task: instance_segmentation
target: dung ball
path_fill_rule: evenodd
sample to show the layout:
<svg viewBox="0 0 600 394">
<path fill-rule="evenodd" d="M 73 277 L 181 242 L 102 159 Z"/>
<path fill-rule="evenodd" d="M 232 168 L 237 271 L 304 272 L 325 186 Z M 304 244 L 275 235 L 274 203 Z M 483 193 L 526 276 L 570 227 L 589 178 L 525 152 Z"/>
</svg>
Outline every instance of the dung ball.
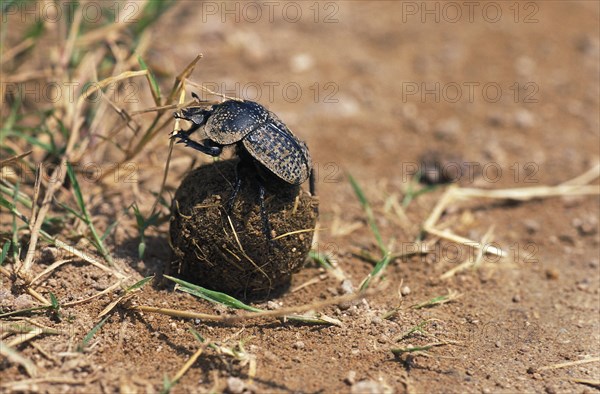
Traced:
<svg viewBox="0 0 600 394">
<path fill-rule="evenodd" d="M 183 279 L 207 288 L 236 295 L 253 296 L 267 295 L 288 285 L 293 273 L 298 271 L 303 265 L 311 246 L 317 219 L 317 201 L 300 187 L 269 179 L 260 181 L 265 187 L 264 207 L 271 232 L 269 240 L 259 203 L 259 180 L 255 170 L 244 168 L 238 170 L 242 184 L 229 213 L 227 207 L 235 186 L 237 158 L 204 165 L 192 171 L 186 176 L 177 190 L 173 201 L 170 228 L 170 241 L 174 258 L 168 271 Z"/>
</svg>

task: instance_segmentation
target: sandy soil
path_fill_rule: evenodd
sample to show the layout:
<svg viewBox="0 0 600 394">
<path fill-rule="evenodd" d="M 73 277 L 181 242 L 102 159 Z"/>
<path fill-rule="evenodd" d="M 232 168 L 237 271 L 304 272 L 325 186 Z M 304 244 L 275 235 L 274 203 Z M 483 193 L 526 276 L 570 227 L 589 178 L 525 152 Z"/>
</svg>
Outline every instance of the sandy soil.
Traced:
<svg viewBox="0 0 600 394">
<path fill-rule="evenodd" d="M 220 92 L 259 101 L 275 113 L 308 144 L 317 170 L 321 217 L 316 248 L 328 254 L 355 288 L 374 266 L 355 254 L 363 249 L 378 257 L 376 242 L 346 175 L 351 174 L 362 187 L 372 206 L 383 239 L 399 252 L 411 250 L 424 222 L 449 186 L 441 186 L 418 196 L 401 212 L 400 206 L 413 177 L 424 155 L 437 158 L 447 171 L 462 167 L 459 186 L 492 189 L 557 185 L 580 175 L 596 165 L 600 156 L 600 42 L 598 38 L 600 11 L 598 2 L 478 2 L 470 9 L 462 3 L 365 1 L 282 3 L 254 7 L 235 2 L 229 14 L 224 3 L 183 1 L 170 8 L 154 27 L 145 60 L 157 73 L 166 91 L 175 76 L 201 51 L 204 55 L 190 79 Z M 600 354 L 599 196 L 556 197 L 527 201 L 476 199 L 450 205 L 437 225 L 472 240 L 493 242 L 509 254 L 505 260 L 485 255 L 481 266 L 441 280 L 440 275 L 477 255 L 473 250 L 441 239 L 430 253 L 393 260 L 373 293 L 360 302 L 325 307 L 322 312 L 342 322 L 342 326 L 314 326 L 263 320 L 222 324 L 116 308 L 82 354 L 74 349 L 100 319 L 97 314 L 117 296 L 113 293 L 64 310 L 61 322 L 50 313 L 31 316 L 38 322 L 63 331 L 63 335 L 44 336 L 17 348 L 38 366 L 40 378 L 61 377 L 58 382 L 40 381 L 23 383 L 30 392 L 160 392 L 164 376 L 173 377 L 200 345 L 187 328 L 191 327 L 214 343 L 233 349 L 242 340 L 247 356 L 235 358 L 208 347 L 173 389 L 172 393 L 247 390 L 258 392 L 332 393 L 337 392 L 594 392 L 594 388 L 573 379 L 600 380 L 600 362 L 585 362 Z M 157 139 L 137 161 L 136 184 L 85 185 L 84 194 L 96 194 L 93 211 L 102 230 L 135 200 L 147 211 L 155 199 L 168 149 L 166 139 Z M 168 223 L 149 229 L 146 256 L 137 260 L 138 237 L 134 219 L 126 215 L 107 242 L 119 267 L 131 277 L 129 283 L 159 272 L 170 262 Z M 81 262 L 62 265 L 38 286 L 39 293 L 53 292 L 62 303 L 92 295 L 115 282 L 107 273 Z M 272 308 L 302 305 L 344 294 L 349 285 L 311 262 L 292 279 L 291 289 L 308 284 L 255 306 Z M 148 285 L 136 294 L 135 303 L 208 313 L 225 313 L 224 309 L 171 289 Z M 191 166 L 210 160 L 184 147 L 176 147 L 166 190 L 172 194 Z M 3 359 L 0 363 L 2 392 L 18 391 L 16 381 L 29 379 L 24 369 Z M 426 308 L 410 307 L 449 292 L 460 296 L 451 302 Z M 9 280 L 2 280 L 4 309 L 21 293 Z M 390 349 L 439 344 L 424 352 L 395 356 Z M 36 272 L 60 258 L 47 250 Z M 542 367 L 578 360 L 582 364 L 546 369 Z M 422 323 L 425 333 L 403 334 Z M 396 307 L 398 312 L 388 320 L 381 317 Z M 11 225 L 4 210 L 2 224 Z"/>
</svg>

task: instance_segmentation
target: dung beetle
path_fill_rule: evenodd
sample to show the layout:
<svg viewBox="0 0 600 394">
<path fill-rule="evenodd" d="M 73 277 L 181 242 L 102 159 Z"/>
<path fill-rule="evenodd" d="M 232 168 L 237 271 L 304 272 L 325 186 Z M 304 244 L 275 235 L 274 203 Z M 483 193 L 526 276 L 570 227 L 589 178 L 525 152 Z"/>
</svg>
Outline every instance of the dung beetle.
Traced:
<svg viewBox="0 0 600 394">
<path fill-rule="evenodd" d="M 171 138 L 176 138 L 178 143 L 183 143 L 187 146 L 214 157 L 219 156 L 224 147 L 235 145 L 239 159 L 236 179 L 233 192 L 227 204 L 227 210 L 231 211 L 233 204 L 241 186 L 238 167 L 252 164 L 256 170 L 259 189 L 259 202 L 266 235 L 271 240 L 271 233 L 264 205 L 265 191 L 263 181 L 271 174 L 286 184 L 297 186 L 309 180 L 311 195 L 315 196 L 315 184 L 311 157 L 306 144 L 298 139 L 276 115 L 254 101 L 229 99 L 220 103 L 211 105 L 185 108 L 179 113 L 175 113 L 174 117 L 190 121 L 193 125 L 187 130 L 180 130 Z M 190 135 L 202 127 L 207 138 L 199 142 L 190 139 Z M 200 101 L 194 93 L 193 97 Z"/>
</svg>

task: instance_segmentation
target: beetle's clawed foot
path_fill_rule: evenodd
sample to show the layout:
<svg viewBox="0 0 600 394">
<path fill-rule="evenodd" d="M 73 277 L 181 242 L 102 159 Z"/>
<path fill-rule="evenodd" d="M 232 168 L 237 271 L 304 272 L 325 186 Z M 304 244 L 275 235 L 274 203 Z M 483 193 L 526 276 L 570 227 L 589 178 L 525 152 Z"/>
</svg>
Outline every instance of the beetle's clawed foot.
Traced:
<svg viewBox="0 0 600 394">
<path fill-rule="evenodd" d="M 174 134 L 169 138 L 174 139 L 178 140 L 175 142 L 177 143 L 185 143 L 185 142 L 190 140 L 189 136 L 184 130 L 180 130 L 175 134 Z"/>
<path fill-rule="evenodd" d="M 183 144 L 187 147 L 197 148 L 198 143 L 190 138 L 188 133 L 183 130 L 181 130 L 175 134 L 170 138 L 175 139 L 176 139 L 176 143 L 179 144 Z"/>
</svg>

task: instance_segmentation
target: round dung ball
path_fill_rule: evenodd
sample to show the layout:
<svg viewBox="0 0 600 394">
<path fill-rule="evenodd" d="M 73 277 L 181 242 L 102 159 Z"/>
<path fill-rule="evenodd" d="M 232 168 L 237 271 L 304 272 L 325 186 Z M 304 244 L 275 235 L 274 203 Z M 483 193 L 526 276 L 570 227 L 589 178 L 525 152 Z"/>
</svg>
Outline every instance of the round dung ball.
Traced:
<svg viewBox="0 0 600 394">
<path fill-rule="evenodd" d="M 255 169 L 243 167 L 237 170 L 241 186 L 229 213 L 227 207 L 235 186 L 237 158 L 204 165 L 191 171 L 182 182 L 177 190 L 173 201 L 170 228 L 170 242 L 174 257 L 169 271 L 185 280 L 210 289 L 221 291 L 234 295 L 255 296 L 264 296 L 289 284 L 292 274 L 302 267 L 310 249 L 317 219 L 317 201 L 301 188 L 273 179 L 266 180 L 258 177 Z M 264 208 L 271 232 L 269 240 L 266 224 L 260 208 L 259 181 L 265 186 Z"/>
</svg>

